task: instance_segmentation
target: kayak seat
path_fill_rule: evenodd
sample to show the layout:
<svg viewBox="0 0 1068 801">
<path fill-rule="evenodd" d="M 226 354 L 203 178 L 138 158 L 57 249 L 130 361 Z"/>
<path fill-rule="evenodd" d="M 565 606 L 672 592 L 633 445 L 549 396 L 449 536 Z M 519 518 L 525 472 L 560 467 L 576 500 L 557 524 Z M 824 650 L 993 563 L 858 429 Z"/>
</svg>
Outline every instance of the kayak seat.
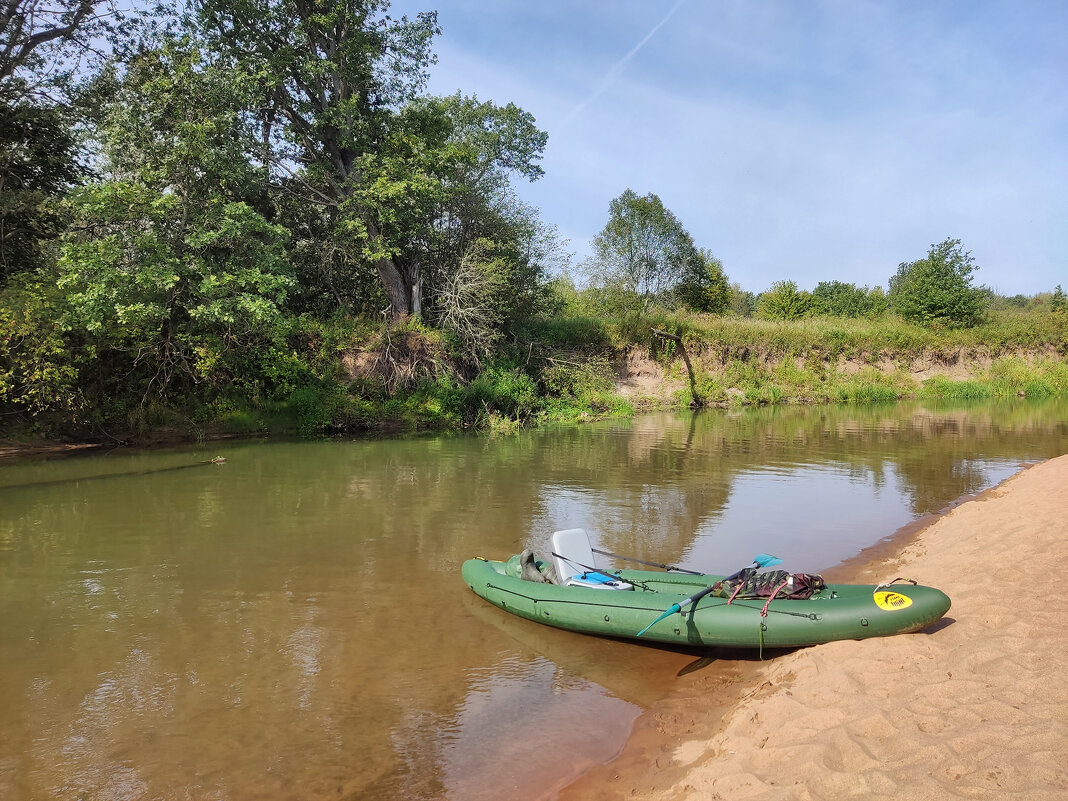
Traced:
<svg viewBox="0 0 1068 801">
<path fill-rule="evenodd" d="M 587 533 L 584 529 L 569 529 L 554 532 L 551 538 L 552 550 L 552 557 L 558 579 L 563 586 L 578 586 L 599 589 L 624 590 L 633 590 L 634 586 L 609 574 L 596 571 L 597 566 Z"/>
</svg>

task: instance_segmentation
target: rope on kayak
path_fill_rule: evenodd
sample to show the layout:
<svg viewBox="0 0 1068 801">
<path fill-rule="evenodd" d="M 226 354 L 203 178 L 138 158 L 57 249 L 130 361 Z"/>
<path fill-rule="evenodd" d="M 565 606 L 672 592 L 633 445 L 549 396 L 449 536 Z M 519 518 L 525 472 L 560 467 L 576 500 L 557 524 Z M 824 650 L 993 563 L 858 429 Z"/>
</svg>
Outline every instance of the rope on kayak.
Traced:
<svg viewBox="0 0 1068 801">
<path fill-rule="evenodd" d="M 766 618 L 768 613 L 768 607 L 779 591 L 786 587 L 791 582 L 789 577 L 775 588 L 761 610 L 760 614 L 761 618 Z"/>
<path fill-rule="evenodd" d="M 496 590 L 537 603 L 544 603 L 567 604 L 586 606 L 590 605 L 588 600 L 576 599 L 535 597 L 509 588 L 487 583 L 488 588 Z M 638 608 L 630 605 L 606 603 L 598 603 L 597 606 L 616 609 L 648 611 L 657 611 L 654 609 Z M 618 595 L 630 595 L 631 593 L 614 592 L 605 594 Z"/>
<path fill-rule="evenodd" d="M 558 598 L 547 599 L 543 597 L 537 597 L 520 592 L 510 588 L 488 583 L 487 587 L 535 602 L 544 602 L 566 604 L 588 605 L 590 601 L 586 599 L 580 600 L 576 599 Z M 768 608 L 767 614 L 778 614 L 811 619 L 814 613 L 810 612 L 798 612 Z M 597 605 L 621 609 L 637 609 L 638 607 L 627 605 L 603 603 Z M 758 607 L 739 602 L 733 605 L 760 611 Z M 709 604 L 702 608 L 714 608 L 727 605 L 725 601 L 720 603 Z M 633 582 L 628 579 L 628 583 L 633 583 L 640 587 L 640 582 Z M 649 589 L 653 594 L 660 594 L 657 590 Z M 691 610 L 691 616 L 696 609 L 696 604 Z M 656 611 L 655 609 L 643 609 L 643 611 Z"/>
<path fill-rule="evenodd" d="M 915 586 L 917 585 L 917 581 L 904 577 L 897 577 L 890 581 L 877 585 L 873 590 L 873 595 L 881 589 L 891 586 L 898 582 L 908 582 Z"/>
<path fill-rule="evenodd" d="M 730 605 L 735 599 L 738 595 L 745 584 L 745 582 L 739 582 L 737 586 L 730 596 L 726 601 L 726 605 Z"/>
<path fill-rule="evenodd" d="M 797 612 L 779 609 L 774 609 L 768 608 L 766 614 L 778 614 L 806 618 L 812 619 L 814 612 Z M 760 611 L 758 607 L 743 603 L 740 601 L 733 604 L 735 606 L 740 606 L 744 608 L 748 608 Z M 703 608 L 713 608 L 728 605 L 725 601 L 717 604 L 709 604 Z M 766 618 L 766 615 L 761 616 Z"/>
<path fill-rule="evenodd" d="M 783 609 L 769 609 L 765 603 L 765 609 L 760 609 L 742 601 L 751 599 L 744 598 L 733 605 L 745 609 L 752 609 L 761 613 L 759 617 L 760 629 L 760 644 L 763 649 L 765 625 L 764 618 L 769 614 L 789 615 L 791 617 L 805 617 L 813 619 L 814 612 L 793 612 Z M 588 606 L 589 601 L 585 599 L 554 598 L 550 600 L 525 594 L 497 584 L 487 583 L 486 586 L 504 593 L 538 603 L 545 601 L 552 603 L 569 603 L 581 606 Z M 597 605 L 614 609 L 634 610 L 639 608 L 620 603 L 602 603 Z M 703 609 L 711 609 L 728 606 L 725 600 L 718 603 L 709 603 Z M 642 586 L 643 590 L 659 595 L 658 590 L 652 590 L 638 581 L 631 581 L 627 582 L 638 586 Z M 691 618 L 697 610 L 696 602 L 690 609 Z M 642 611 L 654 612 L 654 609 L 646 609 Z M 685 612 L 678 613 L 685 616 Z"/>
<path fill-rule="evenodd" d="M 778 593 L 790 583 L 790 576 L 775 588 L 764 604 L 760 611 L 760 618 L 758 622 L 759 632 L 759 650 L 758 657 L 763 662 L 764 633 L 766 629 L 765 618 L 766 620 L 769 610 L 769 605 Z"/>
<path fill-rule="evenodd" d="M 586 565 L 573 559 L 554 552 L 550 552 L 552 556 L 560 559 L 564 562 L 574 567 L 581 568 L 585 574 L 594 573 L 592 574 L 603 576 L 610 579 L 616 579 L 623 580 L 618 569 L 614 574 L 592 566 Z M 562 582 L 564 577 L 560 577 Z"/>
<path fill-rule="evenodd" d="M 640 586 L 643 590 L 656 592 L 652 590 L 642 581 L 623 578 L 621 570 L 609 571 L 586 565 L 582 563 L 561 555 L 554 552 L 550 552 L 552 556 L 559 558 L 565 562 L 575 567 L 581 568 L 587 574 L 591 573 L 612 579 L 626 582 L 636 586 Z"/>
<path fill-rule="evenodd" d="M 662 569 L 666 571 L 683 573 L 693 575 L 705 575 L 699 572 L 681 568 L 680 567 L 642 560 L 635 557 L 625 556 L 602 550 L 593 547 L 591 552 L 602 555 L 626 561 Z"/>
</svg>

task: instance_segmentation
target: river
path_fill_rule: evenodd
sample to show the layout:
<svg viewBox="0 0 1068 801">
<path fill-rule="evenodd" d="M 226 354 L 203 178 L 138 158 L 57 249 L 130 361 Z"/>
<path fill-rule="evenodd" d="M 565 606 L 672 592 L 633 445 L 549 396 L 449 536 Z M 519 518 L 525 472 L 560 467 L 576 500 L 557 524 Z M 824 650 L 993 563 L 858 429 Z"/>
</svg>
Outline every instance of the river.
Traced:
<svg viewBox="0 0 1068 801">
<path fill-rule="evenodd" d="M 27 458 L 0 464 L 0 793 L 3 799 L 456 799 L 531 798 L 618 752 L 636 716 L 661 696 L 696 655 L 570 634 L 514 619 L 474 597 L 459 578 L 460 563 L 474 555 L 503 558 L 529 545 L 544 552 L 553 529 L 585 526 L 600 549 L 712 572 L 729 572 L 748 563 L 756 551 L 777 554 L 791 571 L 825 571 L 957 499 L 995 485 L 1028 463 L 1068 452 L 1068 401 L 941 407 L 911 403 L 879 407 L 795 407 L 657 415 L 492 438 L 463 436 L 316 442 L 245 441 L 151 452 L 120 451 L 68 459 Z"/>
</svg>

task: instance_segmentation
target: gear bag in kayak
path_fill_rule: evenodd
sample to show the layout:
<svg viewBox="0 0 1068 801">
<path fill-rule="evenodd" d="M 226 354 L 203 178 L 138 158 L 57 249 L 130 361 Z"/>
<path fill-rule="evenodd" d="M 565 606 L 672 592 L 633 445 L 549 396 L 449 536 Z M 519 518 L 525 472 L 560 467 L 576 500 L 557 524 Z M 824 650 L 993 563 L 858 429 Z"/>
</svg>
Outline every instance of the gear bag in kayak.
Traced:
<svg viewBox="0 0 1068 801">
<path fill-rule="evenodd" d="M 782 570 L 759 572 L 753 566 L 739 572 L 714 584 L 713 595 L 730 599 L 743 598 L 763 598 L 800 600 L 809 598 L 823 589 L 827 585 L 819 574 L 791 573 Z"/>
</svg>

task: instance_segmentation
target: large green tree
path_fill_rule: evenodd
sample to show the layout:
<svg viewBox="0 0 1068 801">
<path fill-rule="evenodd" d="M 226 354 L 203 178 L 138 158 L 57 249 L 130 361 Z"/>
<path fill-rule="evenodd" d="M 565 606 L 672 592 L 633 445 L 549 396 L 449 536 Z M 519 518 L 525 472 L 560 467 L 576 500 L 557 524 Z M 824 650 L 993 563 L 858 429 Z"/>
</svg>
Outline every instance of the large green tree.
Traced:
<svg viewBox="0 0 1068 801">
<path fill-rule="evenodd" d="M 682 279 L 676 289 L 677 298 L 687 307 L 696 311 L 717 314 L 722 314 L 731 307 L 731 291 L 729 282 L 721 261 L 704 248 L 693 252 L 687 259 Z"/>
<path fill-rule="evenodd" d="M 598 287 L 606 303 L 625 313 L 646 311 L 655 300 L 663 299 L 687 280 L 707 269 L 709 261 L 697 250 L 692 238 L 674 214 L 664 206 L 659 197 L 652 193 L 641 196 L 628 188 L 609 204 L 609 219 L 604 228 L 593 240 L 593 254 L 585 265 L 594 285 Z"/>
<path fill-rule="evenodd" d="M 183 38 L 161 37 L 123 51 L 76 95 L 87 113 L 79 132 L 88 134 L 92 175 L 79 187 L 74 173 L 72 125 L 52 116 L 50 134 L 29 142 L 19 129 L 44 118 L 8 115 L 0 119 L 23 149 L 0 150 L 0 172 L 33 167 L 20 184 L 29 193 L 18 207 L 4 194 L 3 223 L 29 210 L 61 208 L 67 228 L 45 271 L 27 270 L 47 237 L 61 233 L 58 217 L 36 218 L 37 229 L 0 225 L 3 272 L 25 272 L 11 292 L 10 336 L 0 343 L 0 381 L 36 408 L 84 393 L 91 397 L 190 397 L 201 390 L 247 383 L 259 388 L 275 373 L 261 362 L 277 349 L 300 350 L 291 328 L 295 314 L 323 317 L 340 310 L 418 316 L 453 333 L 476 362 L 547 303 L 547 269 L 567 260 L 557 236 L 512 190 L 513 178 L 538 179 L 546 135 L 523 109 L 462 96 L 422 97 L 437 22 L 433 13 L 395 20 L 383 0 L 198 0 L 182 23 Z M 100 22 L 98 3 L 56 0 L 57 20 L 23 42 L 7 62 L 29 75 L 60 53 L 48 44 L 74 32 L 70 53 L 85 44 L 79 36 Z M 12 348 L 47 356 L 58 370 L 38 372 Z M 46 319 L 54 323 L 31 349 L 24 337 Z M 7 8 L 42 9 L 47 3 L 22 0 Z"/>
<path fill-rule="evenodd" d="M 427 98 L 420 96 L 433 55 L 430 46 L 438 30 L 435 13 L 392 19 L 383 0 L 201 0 L 198 6 L 201 29 L 219 59 L 259 95 L 250 110 L 260 129 L 259 158 L 274 174 L 274 181 L 291 200 L 282 203 L 304 234 L 297 263 L 316 286 L 304 286 L 309 298 L 367 308 L 370 274 L 395 318 L 409 314 L 434 317 L 436 300 L 453 279 L 469 248 L 482 239 L 504 246 L 517 232 L 509 223 L 507 184 L 511 175 L 537 180 L 546 137 L 529 114 L 511 104 L 500 106 L 461 96 Z"/>
<path fill-rule="evenodd" d="M 393 119 L 390 139 L 380 153 L 379 181 L 359 192 L 369 206 L 377 207 L 383 238 L 393 244 L 395 257 L 412 279 L 412 312 L 436 320 L 442 289 L 453 282 L 470 249 L 478 243 L 480 252 L 488 241 L 496 251 L 495 260 L 511 269 L 507 282 L 513 307 L 526 307 L 523 298 L 538 287 L 542 257 L 531 250 L 534 232 L 539 229 L 536 211 L 516 200 L 510 184 L 513 175 L 536 181 L 543 173 L 538 164 L 548 136 L 536 127 L 533 117 L 513 104 L 500 106 L 458 94 L 442 98 L 421 98 L 406 105 Z M 383 202 L 384 188 L 397 199 Z"/>
<path fill-rule="evenodd" d="M 53 200 L 79 177 L 80 172 L 75 139 L 66 116 L 56 107 L 35 104 L 24 98 L 16 99 L 0 87 L 0 288 L 11 275 L 42 267 L 42 247 L 61 232 L 63 224 Z"/>
<path fill-rule="evenodd" d="M 816 314 L 839 317 L 857 317 L 878 315 L 887 309 L 886 295 L 881 288 L 858 287 L 854 284 L 838 281 L 824 281 L 817 284 L 812 293 L 812 312 Z"/>
<path fill-rule="evenodd" d="M 260 131 L 260 158 L 300 201 L 321 208 L 329 241 L 325 252 L 340 250 L 348 267 L 368 264 L 376 271 L 395 317 L 407 314 L 413 309 L 413 291 L 421 284 L 417 265 L 405 262 L 397 244 L 384 230 L 421 176 L 400 167 L 418 151 L 418 142 L 401 142 L 401 151 L 392 156 L 383 152 L 387 143 L 397 144 L 396 118 L 400 107 L 416 97 L 426 82 L 426 69 L 432 62 L 431 40 L 438 30 L 435 12 L 394 19 L 387 15 L 388 3 L 381 0 L 201 0 L 197 4 L 200 26 L 220 64 L 232 71 L 233 79 L 253 89 L 258 97 L 251 109 Z"/>
<path fill-rule="evenodd" d="M 253 377 L 258 346 L 268 339 L 292 283 L 285 254 L 286 231 L 263 216 L 249 200 L 259 196 L 262 172 L 244 156 L 247 131 L 241 85 L 206 61 L 194 44 L 185 39 L 143 54 L 102 96 L 110 96 L 101 116 L 102 178 L 73 192 L 67 204 L 74 222 L 59 259 L 59 284 L 68 297 L 64 324 L 99 361 L 92 371 L 102 382 L 122 375 L 122 392 L 167 395 L 178 378 L 184 392 L 196 384 L 224 386 L 237 376 Z"/>
<path fill-rule="evenodd" d="M 974 273 L 978 268 L 970 252 L 964 251 L 959 239 L 948 238 L 941 243 L 931 246 L 925 258 L 909 263 L 900 264 L 895 275 L 890 278 L 888 295 L 890 307 L 905 319 L 923 324 L 933 324 L 951 327 L 972 327 L 982 320 L 986 305 L 987 294 L 984 287 L 973 285 Z"/>
</svg>

